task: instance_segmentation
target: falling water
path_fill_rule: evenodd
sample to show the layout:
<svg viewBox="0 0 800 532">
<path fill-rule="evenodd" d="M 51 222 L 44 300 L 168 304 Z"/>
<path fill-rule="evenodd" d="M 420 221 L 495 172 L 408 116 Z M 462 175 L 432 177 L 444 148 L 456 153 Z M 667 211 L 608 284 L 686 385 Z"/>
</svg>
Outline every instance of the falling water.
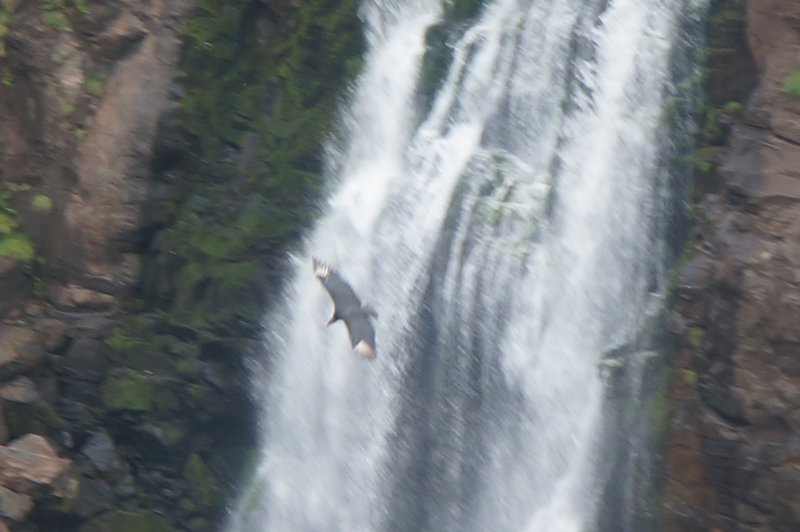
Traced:
<svg viewBox="0 0 800 532">
<path fill-rule="evenodd" d="M 339 185 L 298 261 L 283 304 L 266 318 L 270 367 L 257 386 L 264 393 L 263 440 L 259 464 L 228 525 L 231 531 L 569 532 L 596 528 L 603 471 L 600 462 L 605 405 L 604 382 L 598 364 L 604 352 L 637 336 L 662 290 L 665 222 L 672 198 L 662 145 L 665 101 L 675 90 L 669 60 L 680 40 L 682 21 L 702 13 L 703 0 L 497 0 L 486 4 L 474 18 L 451 25 L 442 20 L 448 6 L 434 0 L 366 0 L 362 8 L 369 48 L 365 69 L 341 124 L 345 147 L 329 150 L 329 165 Z M 343 325 L 324 326 L 333 305 L 309 267 L 312 253 L 333 264 L 377 310 L 378 358 L 370 363 L 353 354 Z M 425 98 L 426 36 L 433 29 L 448 42 L 435 52 L 447 58 L 438 87 Z"/>
</svg>

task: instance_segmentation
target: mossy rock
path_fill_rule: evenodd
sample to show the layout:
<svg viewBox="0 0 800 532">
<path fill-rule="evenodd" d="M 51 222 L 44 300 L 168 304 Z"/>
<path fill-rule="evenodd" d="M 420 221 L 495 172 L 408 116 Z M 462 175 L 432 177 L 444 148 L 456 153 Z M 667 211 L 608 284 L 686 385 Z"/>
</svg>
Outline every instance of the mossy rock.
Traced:
<svg viewBox="0 0 800 532">
<path fill-rule="evenodd" d="M 29 263 L 33 262 L 35 252 L 32 241 L 25 235 L 21 233 L 15 233 L 0 237 L 0 256 L 9 258 L 22 263 Z"/>
<path fill-rule="evenodd" d="M 184 477 L 189 488 L 189 492 L 193 503 L 202 508 L 215 508 L 219 503 L 219 490 L 217 484 L 217 480 L 212 472 L 198 455 L 192 452 L 189 456 L 184 467 Z"/>
<path fill-rule="evenodd" d="M 42 400 L 30 404 L 5 401 L 3 415 L 4 415 L 10 438 L 15 438 L 31 432 L 40 433 L 55 432 L 64 428 L 66 423 L 59 417 L 54 408 Z"/>
<path fill-rule="evenodd" d="M 138 431 L 157 441 L 159 445 L 167 449 L 177 448 L 186 438 L 186 430 L 177 421 L 164 421 L 160 422 L 150 422 L 142 424 L 138 427 Z"/>
<path fill-rule="evenodd" d="M 174 410 L 177 406 L 177 399 L 169 388 L 168 380 L 149 373 L 140 372 L 129 369 L 115 369 L 103 384 L 103 402 L 106 408 L 111 411 L 118 411 L 149 412 Z"/>
<path fill-rule="evenodd" d="M 79 532 L 174 532 L 174 530 L 164 518 L 151 512 L 141 511 L 136 512 L 122 511 L 111 511 L 94 518 L 80 526 Z"/>
<path fill-rule="evenodd" d="M 163 309 L 169 322 L 222 335 L 258 336 L 260 315 L 266 302 L 260 287 L 278 276 L 275 268 L 264 267 L 296 240 L 313 219 L 322 190 L 322 147 L 329 133 L 341 92 L 360 69 L 363 40 L 357 0 L 346 0 L 332 4 L 324 0 L 309 0 L 299 9 L 278 9 L 284 19 L 276 21 L 274 9 L 257 0 L 221 2 L 201 0 L 189 26 L 182 68 L 187 78 L 179 120 L 180 128 L 191 140 L 194 157 L 186 157 L 185 179 L 177 186 L 173 221 L 158 235 L 145 268 L 144 295 L 151 305 Z M 279 26 L 268 41 L 258 39 L 258 21 L 265 19 Z"/>
<path fill-rule="evenodd" d="M 33 196 L 31 200 L 31 206 L 34 211 L 40 214 L 46 214 L 51 212 L 53 208 L 53 203 L 52 199 L 48 196 L 40 193 Z"/>
<path fill-rule="evenodd" d="M 670 398 L 671 384 L 671 371 L 669 367 L 663 367 L 658 374 L 651 394 L 646 400 L 647 409 L 653 442 L 663 442 L 668 432 L 671 412 Z"/>
<path fill-rule="evenodd" d="M 782 85 L 783 91 L 793 98 L 800 99 L 800 71 L 794 71 L 786 77 Z"/>
<path fill-rule="evenodd" d="M 695 349 L 699 349 L 703 347 L 705 343 L 705 330 L 700 327 L 691 327 L 688 332 L 688 341 L 690 346 Z"/>
<path fill-rule="evenodd" d="M 158 320 L 152 316 L 144 315 L 130 315 L 123 318 L 106 341 L 109 348 L 109 355 L 112 360 L 119 365 L 138 370 L 146 370 L 162 372 L 171 370 L 174 364 L 170 355 L 170 346 L 176 341 L 168 335 L 160 334 Z"/>
</svg>

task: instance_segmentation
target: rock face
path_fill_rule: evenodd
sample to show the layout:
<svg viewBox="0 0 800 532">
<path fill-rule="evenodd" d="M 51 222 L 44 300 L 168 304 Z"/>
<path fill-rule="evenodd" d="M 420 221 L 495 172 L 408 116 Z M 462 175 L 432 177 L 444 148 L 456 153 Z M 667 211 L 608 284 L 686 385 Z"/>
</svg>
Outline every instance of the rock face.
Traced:
<svg viewBox="0 0 800 532">
<path fill-rule="evenodd" d="M 745 12 L 746 39 L 757 71 L 757 86 L 733 128 L 718 171 L 719 182 L 699 204 L 700 219 L 695 229 L 692 258 L 683 266 L 676 294 L 676 306 L 670 325 L 680 338 L 672 378 L 672 415 L 666 450 L 664 521 L 666 531 L 800 531 L 800 308 L 800 99 L 783 86 L 791 73 L 800 70 L 800 3 L 793 0 L 748 0 Z M 733 62 L 731 76 L 742 75 Z"/>
<path fill-rule="evenodd" d="M 248 394 L 244 361 L 260 337 L 262 309 L 279 280 L 286 249 L 312 220 L 316 195 L 322 187 L 320 148 L 334 114 L 337 82 L 346 85 L 360 68 L 362 34 L 355 0 L 325 1 L 197 0 L 0 0 L 0 444 L 45 438 L 57 453 L 76 467 L 77 488 L 66 498 L 47 488 L 24 492 L 2 482 L 4 470 L 13 471 L 13 463 L 0 464 L 0 527 L 27 532 L 168 530 L 215 531 L 256 440 L 255 406 Z"/>
<path fill-rule="evenodd" d="M 41 499 L 45 497 L 68 503 L 73 502 L 78 493 L 79 483 L 77 471 L 72 462 L 63 458 L 59 458 L 49 443 L 41 435 L 29 434 L 12 442 L 7 446 L 0 446 L 0 515 L 18 522 L 23 522 L 32 509 L 34 498 Z"/>
<path fill-rule="evenodd" d="M 161 119 L 174 107 L 184 31 L 196 2 L 192 0 L 49 2 L 22 0 L 0 3 L 0 79 L 0 206 L 3 213 L 1 239 L 11 230 L 21 230 L 34 242 L 37 259 L 0 257 L 0 443 L 12 442 L 0 448 L 0 531 L 8 524 L 12 530 L 74 531 L 85 521 L 87 530 L 170 529 L 163 518 L 150 513 L 115 513 L 123 503 L 127 509 L 175 506 L 186 488 L 173 488 L 170 502 L 159 501 L 168 485 L 180 483 L 169 477 L 169 461 L 175 461 L 173 477 L 181 472 L 180 452 L 138 466 L 135 479 L 130 467 L 142 443 L 136 414 L 123 409 L 106 418 L 102 403 L 103 384 L 111 367 L 106 342 L 126 301 L 140 281 L 141 256 L 151 232 L 151 218 L 145 212 L 153 192 L 153 161 Z M 150 501 L 135 497 L 141 485 Z M 132 450 L 122 457 L 120 440 Z M 113 424 L 113 438 L 102 428 Z"/>
<path fill-rule="evenodd" d="M 152 1 L 95 2 L 84 12 L 64 8 L 49 11 L 39 2 L 20 2 L 5 41 L 13 83 L 3 88 L 0 100 L 10 106 L 2 156 L 5 182 L 18 185 L 14 199 L 23 229 L 34 237 L 48 265 L 48 272 L 60 280 L 114 295 L 129 288 L 138 281 L 141 242 L 146 223 L 141 211 L 150 194 L 151 176 L 150 167 L 158 122 L 170 102 L 169 92 L 178 71 L 181 41 L 180 27 L 194 4 L 193 0 L 160 0 Z M 46 213 L 31 207 L 34 193 L 51 199 Z"/>
<path fill-rule="evenodd" d="M 71 468 L 71 462 L 58 457 L 50 445 L 41 435 L 29 434 L 11 442 L 7 447 L 0 447 L 0 484 L 21 493 L 32 493 L 38 490 L 48 489 L 54 496 L 60 498 L 74 497 L 77 491 L 78 483 Z"/>
</svg>

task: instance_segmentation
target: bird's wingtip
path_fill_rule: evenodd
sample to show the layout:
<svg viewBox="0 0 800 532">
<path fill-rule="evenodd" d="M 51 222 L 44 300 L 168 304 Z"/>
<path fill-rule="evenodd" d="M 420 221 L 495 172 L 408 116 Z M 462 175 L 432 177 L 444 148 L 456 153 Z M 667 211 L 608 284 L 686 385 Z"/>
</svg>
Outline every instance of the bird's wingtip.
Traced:
<svg viewBox="0 0 800 532">
<path fill-rule="evenodd" d="M 314 273 L 317 277 L 323 278 L 327 278 L 331 274 L 332 268 L 315 257 L 312 257 L 312 265 Z"/>
</svg>

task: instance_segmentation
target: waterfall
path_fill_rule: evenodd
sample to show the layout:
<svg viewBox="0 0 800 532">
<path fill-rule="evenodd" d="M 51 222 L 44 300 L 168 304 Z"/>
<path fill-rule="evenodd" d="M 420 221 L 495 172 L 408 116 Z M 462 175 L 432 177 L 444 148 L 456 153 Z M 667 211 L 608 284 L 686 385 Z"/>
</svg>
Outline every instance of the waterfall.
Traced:
<svg viewBox="0 0 800 532">
<path fill-rule="evenodd" d="M 227 528 L 233 532 L 401 532 L 570 532 L 596 528 L 604 471 L 601 461 L 607 402 L 599 363 L 605 351 L 634 339 L 663 296 L 666 220 L 674 198 L 664 156 L 664 103 L 675 90 L 669 59 L 680 42 L 682 20 L 702 14 L 705 0 L 497 0 L 485 3 L 472 19 L 446 22 L 449 4 L 431 0 L 365 0 L 362 10 L 368 48 L 364 70 L 339 126 L 342 142 L 328 149 L 329 178 L 337 183 L 326 212 L 306 240 L 281 304 L 265 319 L 267 368 L 255 384 L 263 403 L 263 444 L 251 482 L 244 488 Z M 365 361 L 352 352 L 344 325 L 324 326 L 333 304 L 310 270 L 311 254 L 333 264 L 377 311 L 377 360 Z M 439 84 L 423 96 L 432 53 L 440 54 Z M 433 33 L 444 36 L 437 50 L 429 42 Z"/>
</svg>

